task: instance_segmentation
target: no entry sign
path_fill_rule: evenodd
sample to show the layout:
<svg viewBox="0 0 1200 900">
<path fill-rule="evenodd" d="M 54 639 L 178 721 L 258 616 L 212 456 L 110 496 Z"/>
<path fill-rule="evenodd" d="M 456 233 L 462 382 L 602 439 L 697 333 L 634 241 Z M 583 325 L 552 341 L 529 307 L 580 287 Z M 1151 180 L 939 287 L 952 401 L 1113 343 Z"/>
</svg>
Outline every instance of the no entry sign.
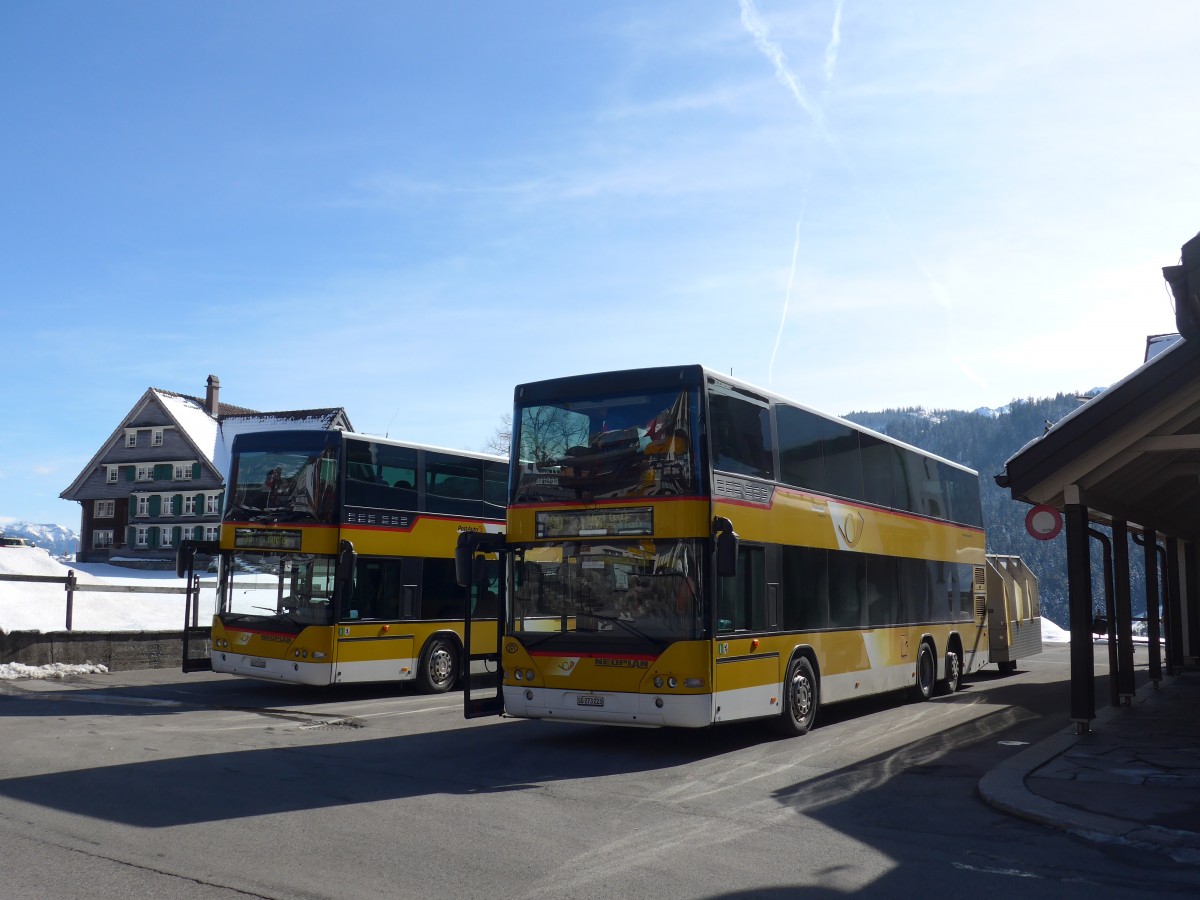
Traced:
<svg viewBox="0 0 1200 900">
<path fill-rule="evenodd" d="M 1050 540 L 1054 538 L 1060 533 L 1063 523 L 1061 513 L 1054 507 L 1047 505 L 1038 505 L 1030 509 L 1025 519 L 1026 529 L 1031 536 L 1039 540 Z"/>
</svg>

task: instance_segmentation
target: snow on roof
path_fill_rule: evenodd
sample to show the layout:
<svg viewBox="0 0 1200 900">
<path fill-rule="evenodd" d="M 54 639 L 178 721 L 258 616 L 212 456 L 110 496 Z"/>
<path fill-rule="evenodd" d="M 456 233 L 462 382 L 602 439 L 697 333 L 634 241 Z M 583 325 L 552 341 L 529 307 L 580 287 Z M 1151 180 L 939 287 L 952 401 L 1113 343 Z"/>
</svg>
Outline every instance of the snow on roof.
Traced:
<svg viewBox="0 0 1200 900">
<path fill-rule="evenodd" d="M 210 463 L 214 463 L 214 457 L 218 435 L 218 423 L 208 412 L 200 401 L 180 395 L 152 389 L 159 400 Z"/>
<path fill-rule="evenodd" d="M 290 430 L 329 430 L 338 410 L 327 409 L 227 417 L 221 420 L 217 444 L 212 462 L 223 477 L 227 476 L 234 438 L 239 434 L 256 432 Z"/>
</svg>

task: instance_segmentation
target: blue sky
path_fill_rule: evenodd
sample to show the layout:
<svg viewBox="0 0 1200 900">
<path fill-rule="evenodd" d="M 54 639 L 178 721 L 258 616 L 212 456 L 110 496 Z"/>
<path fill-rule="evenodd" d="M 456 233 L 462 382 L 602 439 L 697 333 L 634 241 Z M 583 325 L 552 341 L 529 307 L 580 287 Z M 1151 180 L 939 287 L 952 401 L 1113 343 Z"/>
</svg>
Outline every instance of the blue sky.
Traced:
<svg viewBox="0 0 1200 900">
<path fill-rule="evenodd" d="M 1200 226 L 1195 86 L 1200 83 L 1200 21 L 1191 2 L 788 2 L 749 0 L 575 3 L 565 2 L 14 2 L 0 4 L 0 193 L 0 294 L 5 322 L 0 341 L 8 383 L 0 403 L 0 519 L 78 525 L 78 506 L 57 499 L 149 386 L 202 396 L 208 373 L 221 377 L 223 401 L 261 410 L 344 406 L 358 431 L 479 450 L 497 429 L 516 383 L 584 371 L 698 362 L 835 413 L 903 406 L 968 409 L 1110 384 L 1140 364 L 1146 335 L 1175 330 L 1172 304 L 1160 274 Z"/>
</svg>

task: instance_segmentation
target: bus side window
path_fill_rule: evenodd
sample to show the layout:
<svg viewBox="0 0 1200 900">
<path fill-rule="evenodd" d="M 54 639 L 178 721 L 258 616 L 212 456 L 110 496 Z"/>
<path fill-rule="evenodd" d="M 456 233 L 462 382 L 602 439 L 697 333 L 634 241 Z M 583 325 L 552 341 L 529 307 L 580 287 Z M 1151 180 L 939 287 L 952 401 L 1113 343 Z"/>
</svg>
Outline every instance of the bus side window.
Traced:
<svg viewBox="0 0 1200 900">
<path fill-rule="evenodd" d="M 863 625 L 863 598 L 865 586 L 865 560 L 861 554 L 847 551 L 831 551 L 830 556 L 829 587 L 830 623 L 832 627 L 858 628 Z"/>
<path fill-rule="evenodd" d="M 817 548 L 783 546 L 782 551 L 783 583 L 782 592 L 781 627 L 785 630 L 816 630 L 828 627 L 829 617 L 828 550 Z"/>
<path fill-rule="evenodd" d="M 743 545 L 739 548 L 736 576 L 718 579 L 717 614 L 719 632 L 757 630 L 764 630 L 767 626 L 767 591 L 765 573 L 765 556 L 763 548 Z"/>
</svg>

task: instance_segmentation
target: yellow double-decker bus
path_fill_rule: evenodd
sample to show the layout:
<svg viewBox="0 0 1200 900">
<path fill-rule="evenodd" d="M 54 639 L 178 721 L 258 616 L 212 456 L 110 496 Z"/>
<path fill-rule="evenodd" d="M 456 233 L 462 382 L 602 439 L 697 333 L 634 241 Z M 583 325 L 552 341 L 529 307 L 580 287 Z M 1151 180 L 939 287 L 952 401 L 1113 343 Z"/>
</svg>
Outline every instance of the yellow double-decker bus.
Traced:
<svg viewBox="0 0 1200 900">
<path fill-rule="evenodd" d="M 217 554 L 217 599 L 208 658 L 193 658 L 185 646 L 184 667 L 308 685 L 362 682 L 414 681 L 427 692 L 442 692 L 455 686 L 467 655 L 463 620 L 470 606 L 476 617 L 474 640 L 487 647 L 495 644 L 497 565 L 481 568 L 479 582 L 467 589 L 456 584 L 452 546 L 459 531 L 502 532 L 508 465 L 504 458 L 398 442 L 340 431 L 296 430 L 238 434 L 232 448 L 219 545 L 186 542 L 180 546 L 178 572 L 192 583 L 197 552 Z"/>
<path fill-rule="evenodd" d="M 918 699 L 957 689 L 962 676 L 988 663 L 984 541 L 978 475 L 960 465 L 696 365 L 583 375 L 521 385 L 516 387 L 506 534 L 461 534 L 456 557 L 462 582 L 478 580 L 481 554 L 500 552 L 505 562 L 503 627 L 492 652 L 501 662 L 495 684 L 467 692 L 467 716 L 503 712 L 511 716 L 631 725 L 696 727 L 755 718 L 774 721 L 786 734 L 808 731 L 821 706 L 889 691 L 910 690 Z"/>
</svg>

